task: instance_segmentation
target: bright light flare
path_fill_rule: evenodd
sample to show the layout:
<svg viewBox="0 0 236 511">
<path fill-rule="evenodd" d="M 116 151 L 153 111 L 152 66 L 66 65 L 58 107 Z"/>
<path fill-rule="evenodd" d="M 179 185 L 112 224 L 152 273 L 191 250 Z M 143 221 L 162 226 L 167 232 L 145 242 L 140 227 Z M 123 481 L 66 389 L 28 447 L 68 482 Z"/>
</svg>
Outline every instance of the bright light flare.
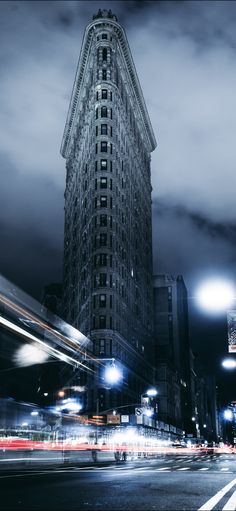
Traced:
<svg viewBox="0 0 236 511">
<path fill-rule="evenodd" d="M 122 375 L 120 370 L 119 370 L 117 366 L 113 365 L 109 366 L 108 365 L 105 369 L 105 379 L 107 383 L 113 384 L 117 383 L 122 379 Z"/>
<path fill-rule="evenodd" d="M 158 393 L 156 389 L 155 388 L 152 388 L 148 389 L 146 393 L 148 397 L 155 397 Z"/>
<path fill-rule="evenodd" d="M 233 302 L 235 293 L 234 289 L 231 283 L 221 280 L 212 280 L 204 283 L 200 286 L 196 294 L 197 302 L 202 308 L 210 312 L 214 313 L 218 313 L 230 308 Z"/>
<path fill-rule="evenodd" d="M 236 360 L 234 359 L 228 358 L 224 360 L 223 359 L 222 366 L 227 369 L 232 369 L 236 368 Z"/>
<path fill-rule="evenodd" d="M 231 421 L 233 418 L 233 413 L 230 409 L 226 409 L 224 412 L 224 416 L 225 420 Z"/>
<path fill-rule="evenodd" d="M 22 346 L 14 353 L 13 358 L 14 362 L 16 365 L 21 367 L 25 367 L 36 364 L 40 364 L 44 363 L 48 360 L 49 356 L 46 352 L 35 345 L 33 344 L 26 344 Z"/>
</svg>

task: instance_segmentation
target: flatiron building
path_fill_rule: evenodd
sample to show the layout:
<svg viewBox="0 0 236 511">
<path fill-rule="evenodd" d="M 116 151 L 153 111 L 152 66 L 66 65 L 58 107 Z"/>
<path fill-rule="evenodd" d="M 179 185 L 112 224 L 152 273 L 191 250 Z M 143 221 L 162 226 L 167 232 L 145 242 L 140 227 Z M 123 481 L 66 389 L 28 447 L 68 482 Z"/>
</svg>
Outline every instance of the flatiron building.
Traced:
<svg viewBox="0 0 236 511">
<path fill-rule="evenodd" d="M 99 10 L 85 30 L 60 152 L 66 161 L 65 219 L 63 297 L 65 319 L 91 339 L 91 347 L 94 357 L 104 360 L 114 358 L 123 368 L 124 381 L 123 390 L 111 393 L 97 389 L 89 400 L 99 399 L 99 409 L 140 400 L 140 395 L 153 380 L 152 367 L 153 337 L 152 237 L 150 154 L 156 147 L 156 142 L 125 32 L 111 11 Z"/>
</svg>

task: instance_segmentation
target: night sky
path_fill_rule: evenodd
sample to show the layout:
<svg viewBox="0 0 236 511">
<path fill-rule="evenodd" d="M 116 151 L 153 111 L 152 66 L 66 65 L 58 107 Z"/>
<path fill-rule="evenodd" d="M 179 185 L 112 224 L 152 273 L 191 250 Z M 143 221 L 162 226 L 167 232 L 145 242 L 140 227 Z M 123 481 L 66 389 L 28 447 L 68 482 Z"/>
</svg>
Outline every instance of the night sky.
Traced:
<svg viewBox="0 0 236 511">
<path fill-rule="evenodd" d="M 153 249 L 154 273 L 183 274 L 189 296 L 190 332 L 193 349 L 202 356 L 206 366 L 217 374 L 219 383 L 232 387 L 229 397 L 236 399 L 233 393 L 234 375 L 225 373 L 220 367 L 220 361 L 227 353 L 226 314 L 212 317 L 197 308 L 195 298 L 197 285 L 208 277 L 229 278 L 235 286 L 236 252 L 235 206 L 236 116 L 236 72 L 235 59 L 236 37 L 236 3 L 225 1 L 113 1 L 14 1 L 0 2 L 0 90 L 1 154 L 0 217 L 0 273 L 37 298 L 41 298 L 44 285 L 62 279 L 65 162 L 60 155 L 60 147 L 84 29 L 99 8 L 111 8 L 125 29 L 158 144 L 152 156 L 153 215 Z"/>
</svg>

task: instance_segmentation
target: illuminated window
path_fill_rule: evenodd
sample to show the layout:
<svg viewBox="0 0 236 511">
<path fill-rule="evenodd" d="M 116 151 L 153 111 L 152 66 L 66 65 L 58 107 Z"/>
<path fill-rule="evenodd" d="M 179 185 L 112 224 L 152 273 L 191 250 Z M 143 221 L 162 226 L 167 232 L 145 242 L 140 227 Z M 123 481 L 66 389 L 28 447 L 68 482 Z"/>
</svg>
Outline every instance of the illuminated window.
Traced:
<svg viewBox="0 0 236 511">
<path fill-rule="evenodd" d="M 106 307 L 106 295 L 104 294 L 100 294 L 99 297 L 99 307 Z"/>
<path fill-rule="evenodd" d="M 100 188 L 105 189 L 107 188 L 107 178 L 105 177 L 101 177 L 100 180 Z"/>
<path fill-rule="evenodd" d="M 101 196 L 100 199 L 100 206 L 103 207 L 107 207 L 107 196 Z"/>
<path fill-rule="evenodd" d="M 106 159 L 102 159 L 101 162 L 101 170 L 107 170 L 107 160 Z"/>
</svg>

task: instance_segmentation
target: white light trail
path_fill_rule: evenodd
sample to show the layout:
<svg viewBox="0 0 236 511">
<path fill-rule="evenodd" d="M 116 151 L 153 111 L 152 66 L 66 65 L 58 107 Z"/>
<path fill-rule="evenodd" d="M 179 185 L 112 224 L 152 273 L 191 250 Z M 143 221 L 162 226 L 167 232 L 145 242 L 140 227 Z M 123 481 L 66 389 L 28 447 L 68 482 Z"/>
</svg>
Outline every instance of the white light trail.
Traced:
<svg viewBox="0 0 236 511">
<path fill-rule="evenodd" d="M 0 323 L 1 323 L 8 328 L 18 333 L 24 337 L 28 338 L 34 341 L 35 341 L 41 345 L 43 350 L 57 358 L 61 360 L 61 359 L 63 355 L 63 360 L 69 364 L 77 366 L 79 365 L 85 367 L 87 371 L 92 371 L 92 369 L 86 366 L 86 365 L 71 357 L 62 353 L 58 350 L 50 346 L 35 336 L 31 334 L 27 331 L 16 325 L 10 321 L 0 316 Z"/>
</svg>

